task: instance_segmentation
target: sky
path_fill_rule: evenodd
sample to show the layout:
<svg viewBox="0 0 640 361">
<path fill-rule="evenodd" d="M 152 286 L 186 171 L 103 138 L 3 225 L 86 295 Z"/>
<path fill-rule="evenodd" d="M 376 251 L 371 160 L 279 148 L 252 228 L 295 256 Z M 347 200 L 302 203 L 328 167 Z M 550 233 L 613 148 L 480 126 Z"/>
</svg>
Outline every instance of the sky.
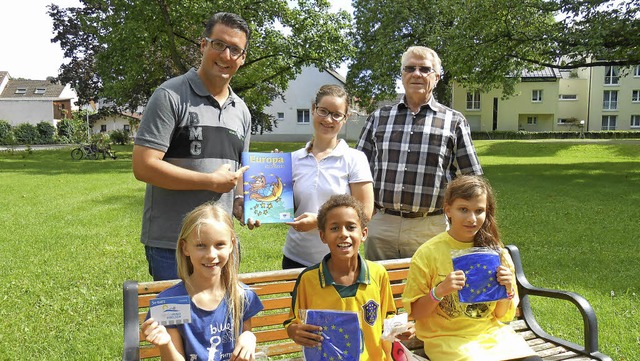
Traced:
<svg viewBox="0 0 640 361">
<path fill-rule="evenodd" d="M 63 57 L 63 53 L 58 43 L 50 43 L 53 36 L 53 28 L 52 21 L 47 12 L 47 5 L 54 3 L 62 7 L 72 7 L 81 5 L 79 0 L 28 0 L 6 1 L 0 6 L 2 17 L 0 23 L 0 63 L 0 71 L 8 71 L 12 78 L 23 78 L 35 80 L 43 80 L 50 76 L 57 76 L 59 67 L 66 62 Z M 351 0 L 331 0 L 333 12 L 339 9 L 352 11 Z M 345 64 L 337 71 L 346 77 L 347 68 Z"/>
</svg>

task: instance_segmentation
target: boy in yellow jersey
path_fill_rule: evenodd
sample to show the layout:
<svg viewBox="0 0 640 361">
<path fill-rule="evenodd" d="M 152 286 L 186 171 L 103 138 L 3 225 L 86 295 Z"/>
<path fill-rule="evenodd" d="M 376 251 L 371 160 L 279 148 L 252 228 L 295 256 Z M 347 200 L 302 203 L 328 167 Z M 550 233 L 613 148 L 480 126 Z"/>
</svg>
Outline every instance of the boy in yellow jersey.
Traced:
<svg viewBox="0 0 640 361">
<path fill-rule="evenodd" d="M 307 347 L 318 347 L 323 339 L 320 333 L 323 327 L 301 323 L 299 310 L 316 309 L 356 312 L 359 316 L 363 340 L 360 356 L 360 360 L 391 360 L 390 354 L 391 344 L 381 340 L 384 319 L 388 316 L 395 314 L 396 310 L 388 275 L 384 267 L 361 257 L 358 252 L 360 245 L 367 237 L 366 217 L 360 202 L 349 195 L 333 195 L 320 209 L 318 215 L 318 227 L 321 240 L 328 245 L 330 252 L 320 263 L 305 269 L 298 278 L 293 294 L 290 314 L 284 325 L 290 338 L 299 345 Z"/>
</svg>

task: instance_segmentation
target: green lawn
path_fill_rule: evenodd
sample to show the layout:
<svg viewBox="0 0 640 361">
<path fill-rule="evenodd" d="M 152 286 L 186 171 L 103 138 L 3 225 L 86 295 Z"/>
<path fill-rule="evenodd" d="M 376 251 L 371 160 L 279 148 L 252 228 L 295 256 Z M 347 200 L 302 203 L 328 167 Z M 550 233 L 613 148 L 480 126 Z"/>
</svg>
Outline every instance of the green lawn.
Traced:
<svg viewBox="0 0 640 361">
<path fill-rule="evenodd" d="M 143 248 L 138 240 L 144 188 L 131 174 L 130 147 L 116 147 L 118 160 L 73 161 L 69 155 L 70 149 L 32 152 L 0 152 L 0 262 L 3 305 L 0 309 L 0 360 L 114 360 L 122 358 L 122 284 L 125 279 L 149 280 Z M 505 243 L 516 244 L 521 249 L 525 271 L 531 283 L 537 286 L 575 291 L 586 297 L 594 307 L 599 321 L 601 350 L 616 360 L 640 360 L 640 288 L 637 267 L 640 262 L 640 230 L 638 226 L 640 197 L 640 144 L 636 141 L 601 142 L 551 141 L 477 141 L 476 145 L 486 174 L 497 192 L 499 221 Z M 242 272 L 275 269 L 279 267 L 286 228 L 279 225 L 266 225 L 254 231 L 239 230 L 243 250 Z M 551 302 L 534 302 L 544 326 L 560 337 L 580 342 L 582 329 L 580 318 L 573 309 Z M 290 152 L 303 144 L 254 143 L 253 150 L 279 149 Z"/>
</svg>

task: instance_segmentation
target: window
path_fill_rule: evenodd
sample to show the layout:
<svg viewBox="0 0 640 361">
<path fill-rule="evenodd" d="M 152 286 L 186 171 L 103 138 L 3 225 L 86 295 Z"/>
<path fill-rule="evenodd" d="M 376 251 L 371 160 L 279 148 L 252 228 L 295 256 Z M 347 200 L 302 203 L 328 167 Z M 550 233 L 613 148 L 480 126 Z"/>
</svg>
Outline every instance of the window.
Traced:
<svg viewBox="0 0 640 361">
<path fill-rule="evenodd" d="M 15 92 L 15 94 L 26 94 L 26 90 L 28 89 L 25 88 L 17 88 Z"/>
<path fill-rule="evenodd" d="M 633 90 L 632 93 L 632 102 L 640 102 L 640 90 Z"/>
<path fill-rule="evenodd" d="M 602 116 L 602 130 L 615 130 L 616 128 L 616 122 L 617 116 L 612 115 L 608 115 L 606 116 Z"/>
<path fill-rule="evenodd" d="M 536 125 L 537 123 L 537 117 L 535 116 L 529 116 L 531 117 L 527 117 L 527 124 L 530 125 Z"/>
<path fill-rule="evenodd" d="M 560 125 L 568 124 L 567 123 L 568 119 L 566 118 L 558 118 L 557 124 Z"/>
<path fill-rule="evenodd" d="M 542 90 L 533 90 L 532 93 L 532 102 L 541 102 L 542 100 Z"/>
<path fill-rule="evenodd" d="M 603 109 L 606 110 L 617 110 L 618 91 L 604 91 L 603 100 Z"/>
<path fill-rule="evenodd" d="M 619 67 L 617 66 L 606 66 L 605 69 L 605 75 L 604 84 L 607 85 L 615 85 L 619 84 Z"/>
<path fill-rule="evenodd" d="M 123 130 L 129 132 L 130 130 L 130 126 L 129 124 L 125 124 L 124 126 L 123 124 Z"/>
<path fill-rule="evenodd" d="M 278 111 L 276 120 L 279 121 L 284 121 L 285 113 L 283 112 L 279 112 Z"/>
<path fill-rule="evenodd" d="M 100 127 L 100 132 L 103 133 L 107 131 L 107 127 L 106 124 L 102 124 Z"/>
<path fill-rule="evenodd" d="M 47 91 L 46 90 L 45 88 L 36 88 L 36 91 L 35 89 L 34 94 L 43 94 Z"/>
<path fill-rule="evenodd" d="M 640 65 L 636 65 L 634 71 L 634 77 L 640 77 Z"/>
<path fill-rule="evenodd" d="M 560 100 L 577 100 L 577 95 L 575 94 L 560 94 L 559 97 Z"/>
<path fill-rule="evenodd" d="M 630 124 L 631 128 L 640 128 L 640 115 L 631 115 L 631 119 Z"/>
<path fill-rule="evenodd" d="M 310 122 L 309 115 L 309 110 L 307 109 L 298 109 L 297 112 L 297 122 L 300 123 L 308 123 Z"/>
<path fill-rule="evenodd" d="M 480 110 L 480 93 L 479 91 L 475 91 L 473 92 L 467 92 L 466 109 L 469 110 Z"/>
</svg>

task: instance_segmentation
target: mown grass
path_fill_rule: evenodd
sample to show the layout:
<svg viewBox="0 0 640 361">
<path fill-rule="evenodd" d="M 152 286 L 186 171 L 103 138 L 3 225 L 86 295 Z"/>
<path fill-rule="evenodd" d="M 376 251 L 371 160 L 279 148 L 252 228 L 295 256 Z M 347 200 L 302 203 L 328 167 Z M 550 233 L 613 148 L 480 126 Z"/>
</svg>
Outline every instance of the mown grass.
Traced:
<svg viewBox="0 0 640 361">
<path fill-rule="evenodd" d="M 144 184 L 135 180 L 131 172 L 131 147 L 117 147 L 118 160 L 74 161 L 69 156 L 70 149 L 32 152 L 0 152 L 0 281 L 3 285 L 0 312 L 0 360 L 114 360 L 122 357 L 122 282 L 127 279 L 150 280 L 139 236 Z M 637 224 L 640 195 L 640 143 L 632 141 L 612 142 L 540 141 L 477 141 L 476 145 L 487 176 L 496 190 L 499 204 L 498 215 L 505 243 L 516 244 L 522 250 L 525 272 L 535 286 L 575 291 L 586 297 L 596 310 L 600 328 L 600 349 L 615 360 L 640 360 L 640 282 L 637 270 L 640 259 L 639 228 Z M 279 268 L 286 226 L 266 225 L 256 230 L 239 229 L 243 256 L 241 271 L 246 272 Z M 582 331 L 579 314 L 569 307 L 553 302 L 534 302 L 542 325 L 558 336 L 580 342 Z M 252 150 L 267 151 L 277 148 L 286 151 L 298 149 L 303 143 L 253 143 Z"/>
</svg>

